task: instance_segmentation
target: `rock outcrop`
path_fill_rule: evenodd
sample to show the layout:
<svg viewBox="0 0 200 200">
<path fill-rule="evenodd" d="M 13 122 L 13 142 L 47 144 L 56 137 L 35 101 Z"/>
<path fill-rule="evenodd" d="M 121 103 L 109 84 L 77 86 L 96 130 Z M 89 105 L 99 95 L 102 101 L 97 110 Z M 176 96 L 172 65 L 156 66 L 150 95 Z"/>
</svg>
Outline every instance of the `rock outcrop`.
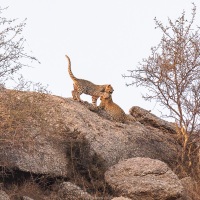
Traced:
<svg viewBox="0 0 200 200">
<path fill-rule="evenodd" d="M 121 197 L 116 197 L 111 200 L 129 200 L 131 199 L 127 198 L 120 196 Z"/>
<path fill-rule="evenodd" d="M 145 125 L 149 125 L 153 127 L 157 128 L 161 130 L 170 132 L 172 134 L 176 134 L 176 128 L 174 124 L 167 121 L 161 119 L 156 116 L 149 111 L 146 110 L 137 106 L 133 106 L 129 111 L 129 112 L 136 120 Z"/>
<path fill-rule="evenodd" d="M 3 113 L 7 118 L 3 118 L 3 122 L 11 120 L 10 126 L 1 130 L 1 138 L 1 155 L 0 166 L 15 167 L 23 171 L 27 171 L 35 173 L 45 174 L 49 174 L 57 176 L 67 176 L 69 165 L 69 160 L 66 156 L 66 150 L 68 147 L 71 135 L 76 136 L 84 147 L 87 159 L 98 159 L 101 164 L 105 169 L 117 163 L 120 159 L 124 159 L 134 157 L 148 157 L 161 160 L 173 167 L 177 159 L 177 145 L 172 135 L 168 134 L 150 126 L 146 127 L 138 122 L 127 125 L 128 124 L 115 123 L 105 119 L 95 113 L 87 109 L 87 107 L 75 101 L 70 98 L 66 99 L 54 96 L 37 94 L 36 93 L 5 91 L 1 96 L 1 107 L 5 108 Z M 4 104 L 5 101 L 13 104 L 9 107 Z M 9 115 L 13 113 L 13 117 Z M 2 142 L 4 140 L 7 142 Z"/>
<path fill-rule="evenodd" d="M 25 196 L 24 197 L 23 195 L 22 200 L 34 200 L 32 198 Z"/>
<path fill-rule="evenodd" d="M 66 176 L 68 172 L 67 169 L 69 168 L 68 161 L 66 157 L 66 145 L 63 141 L 66 139 L 64 134 L 60 134 L 60 129 L 54 127 L 59 125 L 58 122 L 56 124 L 53 122 L 60 120 L 54 115 L 56 111 L 52 111 L 52 102 L 48 97 L 43 94 L 24 92 L 6 90 L 0 93 L 0 106 L 1 110 L 0 115 L 1 122 L 0 127 L 0 166 L 8 168 L 16 168 L 22 171 L 38 174 L 49 174 L 52 176 Z M 55 117 L 52 121 L 53 114 Z"/>
<path fill-rule="evenodd" d="M 60 188 L 58 192 L 58 197 L 63 200 L 74 199 L 84 200 L 87 199 L 91 200 L 96 199 L 90 195 L 86 192 L 84 191 L 79 187 L 69 182 L 63 182 L 60 186 Z"/>
<path fill-rule="evenodd" d="M 9 196 L 2 190 L 0 190 L 0 200 L 10 200 Z"/>
<path fill-rule="evenodd" d="M 27 173 L 30 179 L 33 177 L 34 184 L 41 184 L 44 188 L 52 186 L 55 184 L 60 185 L 60 180 L 68 182 L 60 188 L 55 189 L 54 194 L 56 199 L 62 198 L 57 195 L 62 194 L 64 199 L 70 187 L 76 188 L 78 192 L 82 191 L 84 195 L 88 195 L 91 199 L 101 194 L 109 196 L 108 200 L 118 196 L 130 197 L 128 195 L 124 196 L 123 193 L 115 193 L 110 194 L 104 179 L 104 173 L 106 172 L 106 179 L 112 188 L 112 182 L 108 181 L 108 173 L 112 166 L 117 166 L 119 162 L 128 159 L 132 160 L 139 157 L 145 161 L 140 163 L 141 170 L 144 166 L 146 158 L 151 161 L 157 163 L 154 159 L 164 162 L 172 169 L 176 167 L 181 146 L 177 143 L 175 131 L 173 124 L 160 119 L 153 115 L 149 114 L 144 116 L 144 113 L 149 112 L 142 109 L 131 109 L 130 114 L 135 117 L 136 121 L 126 124 L 119 123 L 111 121 L 105 118 L 103 114 L 91 108 L 89 104 L 75 101 L 71 98 L 64 98 L 52 95 L 33 92 L 24 92 L 4 89 L 0 91 L 0 182 L 2 177 L 5 177 L 5 172 L 8 176 L 13 176 L 13 172 Z M 181 187 L 175 175 L 163 164 L 159 164 L 167 172 L 161 171 L 164 175 L 154 176 L 155 184 L 158 177 L 163 176 L 169 173 L 170 180 L 180 189 Z M 152 186 L 152 193 L 156 196 L 167 196 L 165 190 L 160 194 L 161 190 L 153 190 Z M 132 178 L 136 178 L 134 170 L 130 163 L 131 174 Z M 156 170 L 152 163 L 149 167 L 153 174 Z M 172 193 L 179 195 L 181 192 L 172 190 Z M 41 178 L 48 181 L 46 183 L 37 180 Z M 144 177 L 139 173 L 140 182 Z M 81 182 L 74 179 L 81 178 Z M 73 186 L 73 182 L 80 183 Z M 170 181 L 166 179 L 166 184 Z M 3 188 L 7 186 L 3 183 Z M 66 188 L 66 184 L 71 186 Z M 35 198 L 30 195 L 30 198 Z M 83 191 L 82 187 L 85 187 Z M 48 197 L 46 199 L 52 199 Z"/>
<path fill-rule="evenodd" d="M 136 157 L 138 158 L 133 158 L 122 161 L 115 165 L 109 168 L 105 175 L 105 180 L 117 194 L 136 200 L 145 200 L 160 199 L 164 200 L 171 199 L 177 199 L 183 196 L 183 187 L 180 180 L 178 178 L 166 164 L 158 160 L 148 158 L 144 158 Z"/>
</svg>

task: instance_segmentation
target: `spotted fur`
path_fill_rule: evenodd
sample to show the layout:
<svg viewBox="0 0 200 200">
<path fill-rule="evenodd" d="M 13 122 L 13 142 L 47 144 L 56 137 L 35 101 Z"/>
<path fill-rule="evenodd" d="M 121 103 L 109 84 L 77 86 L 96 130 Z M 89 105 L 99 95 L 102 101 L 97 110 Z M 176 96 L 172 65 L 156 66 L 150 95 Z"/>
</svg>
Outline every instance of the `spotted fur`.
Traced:
<svg viewBox="0 0 200 200">
<path fill-rule="evenodd" d="M 121 107 L 117 105 L 117 104 L 113 102 L 112 97 L 113 96 L 109 93 L 104 92 L 100 97 L 101 102 L 99 106 L 100 109 L 104 109 L 106 112 L 110 117 L 112 119 L 115 121 L 124 123 L 126 121 L 127 117 L 127 116 Z"/>
<path fill-rule="evenodd" d="M 95 107 L 96 106 L 97 100 L 102 94 L 104 92 L 108 92 L 106 93 L 112 94 L 114 90 L 110 84 L 102 85 L 97 85 L 87 80 L 81 79 L 76 78 L 73 74 L 71 70 L 71 63 L 70 59 L 66 54 L 66 58 L 68 59 L 68 72 L 70 76 L 73 81 L 73 85 L 74 89 L 72 92 L 72 96 L 74 100 L 82 101 L 81 100 L 80 95 L 84 93 L 84 94 L 91 95 L 92 97 L 92 103 Z"/>
</svg>

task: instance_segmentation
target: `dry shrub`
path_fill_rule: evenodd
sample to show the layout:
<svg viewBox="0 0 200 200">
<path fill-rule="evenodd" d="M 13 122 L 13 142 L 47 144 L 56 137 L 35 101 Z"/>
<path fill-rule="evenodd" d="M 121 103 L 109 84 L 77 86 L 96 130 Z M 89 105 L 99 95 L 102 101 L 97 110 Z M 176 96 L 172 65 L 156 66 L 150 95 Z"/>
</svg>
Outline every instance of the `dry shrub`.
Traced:
<svg viewBox="0 0 200 200">
<path fill-rule="evenodd" d="M 179 169 L 179 173 L 182 177 L 189 176 L 190 176 L 197 180 L 200 180 L 200 157 L 199 153 L 200 147 L 197 142 L 198 136 L 196 135 L 192 137 L 183 127 L 179 128 L 177 125 L 177 132 L 178 140 L 182 147 L 181 152 L 179 152 L 179 163 L 178 167 Z"/>
<path fill-rule="evenodd" d="M 3 88 L 0 91 L 0 131 L 0 156 L 6 154 L 7 148 L 22 148 L 22 146 L 26 148 L 33 148 L 34 144 L 34 140 L 31 138 L 35 136 L 30 136 L 31 131 L 33 133 L 39 131 L 44 132 L 49 126 L 46 115 L 48 114 L 48 106 L 43 106 L 46 104 L 42 103 L 47 99 L 48 95 L 44 93 L 40 92 L 24 92 L 17 90 L 10 90 Z M 38 197 L 35 199 L 44 199 L 39 197 L 42 193 L 41 188 L 41 184 L 38 183 L 38 177 L 33 179 L 32 175 L 25 176 L 26 172 L 21 172 L 14 168 L 7 168 L 8 164 L 7 161 L 1 161 L 0 165 L 0 182 L 4 188 L 8 193 L 11 197 L 11 199 L 21 199 L 20 195 L 27 193 L 31 194 L 31 190 Z M 47 183 L 47 178 L 42 182 Z M 38 191 L 38 195 L 36 194 Z"/>
<path fill-rule="evenodd" d="M 109 187 L 107 185 L 104 180 L 105 167 L 102 164 L 102 158 L 96 155 L 97 154 L 92 155 L 88 152 L 90 152 L 90 146 L 86 140 L 82 137 L 81 137 L 79 132 L 75 129 L 74 133 L 71 133 L 68 138 L 68 143 L 67 154 L 71 161 L 71 174 L 70 181 L 81 187 L 85 191 L 97 197 L 105 198 L 109 199 L 110 195 Z"/>
<path fill-rule="evenodd" d="M 200 200 L 200 196 L 199 193 L 200 189 L 200 185 L 195 181 L 191 178 L 189 177 L 187 177 L 183 179 L 182 178 L 181 182 L 185 189 L 185 193 L 188 198 L 186 199 L 196 200 Z"/>
<path fill-rule="evenodd" d="M 181 178 L 190 177 L 192 181 L 186 186 L 185 185 L 186 192 L 188 195 L 192 200 L 196 200 L 200 199 L 200 153 L 199 136 L 198 134 L 192 135 L 186 131 L 184 127 L 180 127 L 176 125 L 177 134 L 177 138 L 179 143 L 182 147 L 181 151 L 179 153 L 179 158 L 177 166 L 175 170 L 176 174 Z"/>
<path fill-rule="evenodd" d="M 53 193 L 53 189 L 52 191 L 51 186 L 57 182 L 56 178 L 53 179 L 47 176 L 43 175 L 38 175 L 20 171 L 16 169 L 11 171 L 12 170 L 8 169 L 7 174 L 3 181 L 4 183 L 1 189 L 3 189 L 9 196 L 11 200 L 21 200 L 23 196 L 27 196 L 38 200 L 50 199 L 50 198 Z"/>
<path fill-rule="evenodd" d="M 47 123 L 44 116 L 44 112 L 45 108 L 42 104 L 46 97 L 46 95 L 42 93 L 29 93 L 28 96 L 26 92 L 5 90 L 0 93 L 1 97 L 0 106 L 0 121 L 1 119 L 0 128 L 0 143 L 3 142 L 5 147 L 5 142 L 8 145 L 21 145 L 19 144 L 24 143 L 31 142 L 29 137 L 25 137 L 30 131 L 31 129 L 36 128 L 40 129 L 46 127 Z"/>
</svg>

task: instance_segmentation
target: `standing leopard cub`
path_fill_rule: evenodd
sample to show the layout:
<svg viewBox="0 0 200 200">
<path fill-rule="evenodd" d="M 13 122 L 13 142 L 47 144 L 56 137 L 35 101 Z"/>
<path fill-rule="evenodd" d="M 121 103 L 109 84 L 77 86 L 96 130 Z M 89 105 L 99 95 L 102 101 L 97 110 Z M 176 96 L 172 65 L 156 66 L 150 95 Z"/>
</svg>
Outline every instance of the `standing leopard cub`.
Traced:
<svg viewBox="0 0 200 200">
<path fill-rule="evenodd" d="M 66 55 L 65 55 L 68 60 L 68 72 L 70 76 L 73 81 L 73 85 L 74 89 L 72 92 L 72 96 L 74 100 L 76 100 L 81 101 L 80 96 L 82 93 L 93 96 L 92 97 L 92 103 L 95 107 L 96 105 L 97 99 L 101 96 L 103 92 L 105 92 L 109 94 L 112 94 L 114 90 L 110 84 L 102 85 L 97 85 L 87 80 L 81 79 L 76 78 L 73 74 L 71 70 L 71 63 L 70 58 Z"/>
</svg>

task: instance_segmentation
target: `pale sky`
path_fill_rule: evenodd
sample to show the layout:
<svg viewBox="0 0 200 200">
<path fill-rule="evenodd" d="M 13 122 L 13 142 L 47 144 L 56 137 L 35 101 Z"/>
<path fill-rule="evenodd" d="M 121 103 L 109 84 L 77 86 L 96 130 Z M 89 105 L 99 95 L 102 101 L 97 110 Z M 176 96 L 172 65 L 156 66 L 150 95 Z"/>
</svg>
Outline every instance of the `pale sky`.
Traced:
<svg viewBox="0 0 200 200">
<path fill-rule="evenodd" d="M 23 74 L 26 79 L 36 82 L 40 82 L 45 85 L 49 85 L 49 89 L 53 94 L 64 97 L 71 97 L 71 92 L 73 83 L 69 76 L 67 69 L 68 64 L 64 54 L 68 54 L 71 59 L 72 65 L 72 71 L 77 78 L 86 79 L 97 84 L 110 84 L 114 87 L 113 101 L 119 105 L 127 113 L 132 106 L 138 106 L 150 110 L 159 117 L 159 106 L 154 102 L 147 102 L 142 99 L 142 88 L 137 88 L 133 86 L 128 87 L 124 84 L 132 82 L 130 78 L 122 79 L 122 74 L 129 74 L 127 70 L 135 69 L 139 62 L 150 55 L 150 48 L 157 45 L 161 39 L 162 33 L 159 29 L 155 29 L 154 17 L 155 17 L 166 25 L 168 17 L 173 20 L 181 16 L 181 14 L 185 9 L 187 19 L 191 18 L 192 1 L 188 0 L 86 0 L 1 0 L 1 7 L 9 7 L 2 15 L 8 18 L 18 18 L 20 22 L 27 18 L 27 24 L 24 30 L 23 35 L 27 41 L 25 45 L 27 53 L 32 53 L 42 64 L 32 63 L 33 68 L 27 68 L 23 70 Z M 195 24 L 200 26 L 200 0 L 194 2 L 197 7 L 197 12 Z M 81 95 L 82 99 L 91 102 L 91 96 Z"/>
</svg>

